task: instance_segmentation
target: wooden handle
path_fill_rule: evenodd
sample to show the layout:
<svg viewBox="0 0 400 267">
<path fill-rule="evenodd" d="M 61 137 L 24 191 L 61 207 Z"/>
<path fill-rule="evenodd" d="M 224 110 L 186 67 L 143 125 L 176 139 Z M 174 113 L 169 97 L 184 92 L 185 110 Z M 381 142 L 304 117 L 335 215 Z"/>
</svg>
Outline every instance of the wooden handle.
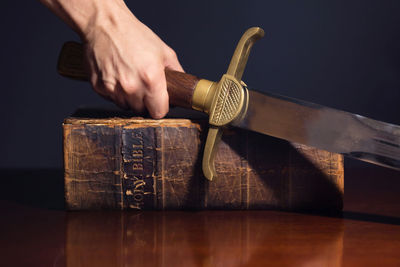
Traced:
<svg viewBox="0 0 400 267">
<path fill-rule="evenodd" d="M 167 69 L 165 71 L 167 83 L 167 88 L 169 96 L 169 101 L 171 105 L 192 109 L 192 99 L 194 90 L 197 84 L 200 79 L 193 75 L 192 75 Z M 88 81 L 88 74 L 84 66 L 84 52 L 82 44 L 75 42 L 66 42 L 63 46 L 59 56 L 58 64 L 57 68 L 59 73 L 63 76 L 79 80 Z"/>
<path fill-rule="evenodd" d="M 200 79 L 193 75 L 175 71 L 168 69 L 165 70 L 167 84 L 167 88 L 169 96 L 169 103 L 174 106 L 177 106 L 185 108 L 192 109 L 192 102 L 193 94 L 197 84 Z"/>
</svg>

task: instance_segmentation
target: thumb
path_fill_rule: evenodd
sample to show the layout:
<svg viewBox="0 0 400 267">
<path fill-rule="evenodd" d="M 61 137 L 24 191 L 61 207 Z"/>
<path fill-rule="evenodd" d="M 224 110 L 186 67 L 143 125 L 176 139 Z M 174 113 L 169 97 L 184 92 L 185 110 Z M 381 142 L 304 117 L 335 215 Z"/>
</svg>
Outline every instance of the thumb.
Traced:
<svg viewBox="0 0 400 267">
<path fill-rule="evenodd" d="M 164 63 L 166 68 L 172 69 L 172 70 L 181 72 L 185 72 L 180 63 L 176 54 L 174 50 L 168 47 L 165 53 L 165 61 Z"/>
</svg>

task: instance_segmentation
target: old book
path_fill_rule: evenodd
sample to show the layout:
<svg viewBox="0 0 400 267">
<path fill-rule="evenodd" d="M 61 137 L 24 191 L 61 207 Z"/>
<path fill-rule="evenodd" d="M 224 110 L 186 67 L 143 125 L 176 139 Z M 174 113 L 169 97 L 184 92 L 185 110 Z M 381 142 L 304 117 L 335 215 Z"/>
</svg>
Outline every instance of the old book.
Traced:
<svg viewBox="0 0 400 267">
<path fill-rule="evenodd" d="M 247 131 L 236 129 L 227 129 L 224 133 L 215 162 L 218 177 L 210 183 L 203 177 L 201 169 L 202 151 L 207 131 L 207 120 L 179 119 L 172 118 L 157 120 L 137 118 L 113 117 L 104 113 L 95 117 L 87 115 L 67 118 L 63 123 L 64 145 L 65 189 L 66 208 L 70 210 L 106 209 L 127 210 L 202 209 L 271 209 L 294 210 L 341 210 L 343 201 L 343 156 Z"/>
</svg>

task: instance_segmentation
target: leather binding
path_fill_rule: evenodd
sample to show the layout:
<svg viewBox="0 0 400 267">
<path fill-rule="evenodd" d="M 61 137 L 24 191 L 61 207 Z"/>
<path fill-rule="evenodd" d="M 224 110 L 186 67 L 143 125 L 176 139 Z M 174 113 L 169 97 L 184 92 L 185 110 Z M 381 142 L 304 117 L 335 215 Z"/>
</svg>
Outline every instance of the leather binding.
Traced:
<svg viewBox="0 0 400 267">
<path fill-rule="evenodd" d="M 65 187 L 66 208 L 70 210 L 96 210 L 103 209 L 126 210 L 213 209 L 273 209 L 286 210 L 339 211 L 343 205 L 343 156 L 248 131 L 231 128 L 225 130 L 216 158 L 215 164 L 218 177 L 213 181 L 206 181 L 201 170 L 201 155 L 206 136 L 207 120 L 176 119 L 172 118 L 157 120 L 138 118 L 110 117 L 95 118 L 89 116 L 85 117 L 69 117 L 63 123 L 64 147 Z"/>
</svg>

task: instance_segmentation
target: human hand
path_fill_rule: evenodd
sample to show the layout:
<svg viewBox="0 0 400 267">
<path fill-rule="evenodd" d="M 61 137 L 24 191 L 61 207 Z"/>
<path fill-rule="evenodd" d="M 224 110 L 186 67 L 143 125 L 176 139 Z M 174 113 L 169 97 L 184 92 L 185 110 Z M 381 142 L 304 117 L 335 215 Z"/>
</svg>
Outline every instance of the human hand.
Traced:
<svg viewBox="0 0 400 267">
<path fill-rule="evenodd" d="M 90 80 L 95 91 L 104 97 L 110 99 L 122 108 L 129 108 L 137 112 L 143 112 L 146 108 L 152 117 L 158 119 L 164 117 L 168 111 L 168 95 L 164 69 L 167 67 L 179 71 L 183 71 L 174 51 L 146 26 L 139 21 L 129 10 L 122 7 L 115 10 L 110 17 L 104 19 L 100 17 L 90 22 L 83 33 L 85 42 L 86 60 L 90 76 Z"/>
<path fill-rule="evenodd" d="M 167 67 L 179 71 L 183 71 L 174 51 L 146 26 L 136 19 L 129 10 L 120 9 L 112 14 L 113 19 L 100 21 L 100 18 L 91 22 L 86 29 L 84 34 L 86 53 L 86 60 L 90 75 L 90 80 L 95 91 L 104 97 L 110 99 L 122 108 L 129 108 L 137 112 L 142 112 L 146 108 L 152 117 L 157 119 L 164 117 L 168 110 L 168 95 L 164 69 Z"/>
<path fill-rule="evenodd" d="M 62 18 L 80 34 L 85 46 L 86 64 L 91 82 L 95 91 L 102 96 L 112 101 L 122 108 L 142 112 L 147 109 L 152 117 L 158 119 L 164 117 L 168 111 L 169 103 L 164 68 L 184 72 L 173 50 L 169 47 L 154 33 L 134 16 L 123 1 L 117 0 L 110 1 L 100 0 L 40 0 Z"/>
</svg>

